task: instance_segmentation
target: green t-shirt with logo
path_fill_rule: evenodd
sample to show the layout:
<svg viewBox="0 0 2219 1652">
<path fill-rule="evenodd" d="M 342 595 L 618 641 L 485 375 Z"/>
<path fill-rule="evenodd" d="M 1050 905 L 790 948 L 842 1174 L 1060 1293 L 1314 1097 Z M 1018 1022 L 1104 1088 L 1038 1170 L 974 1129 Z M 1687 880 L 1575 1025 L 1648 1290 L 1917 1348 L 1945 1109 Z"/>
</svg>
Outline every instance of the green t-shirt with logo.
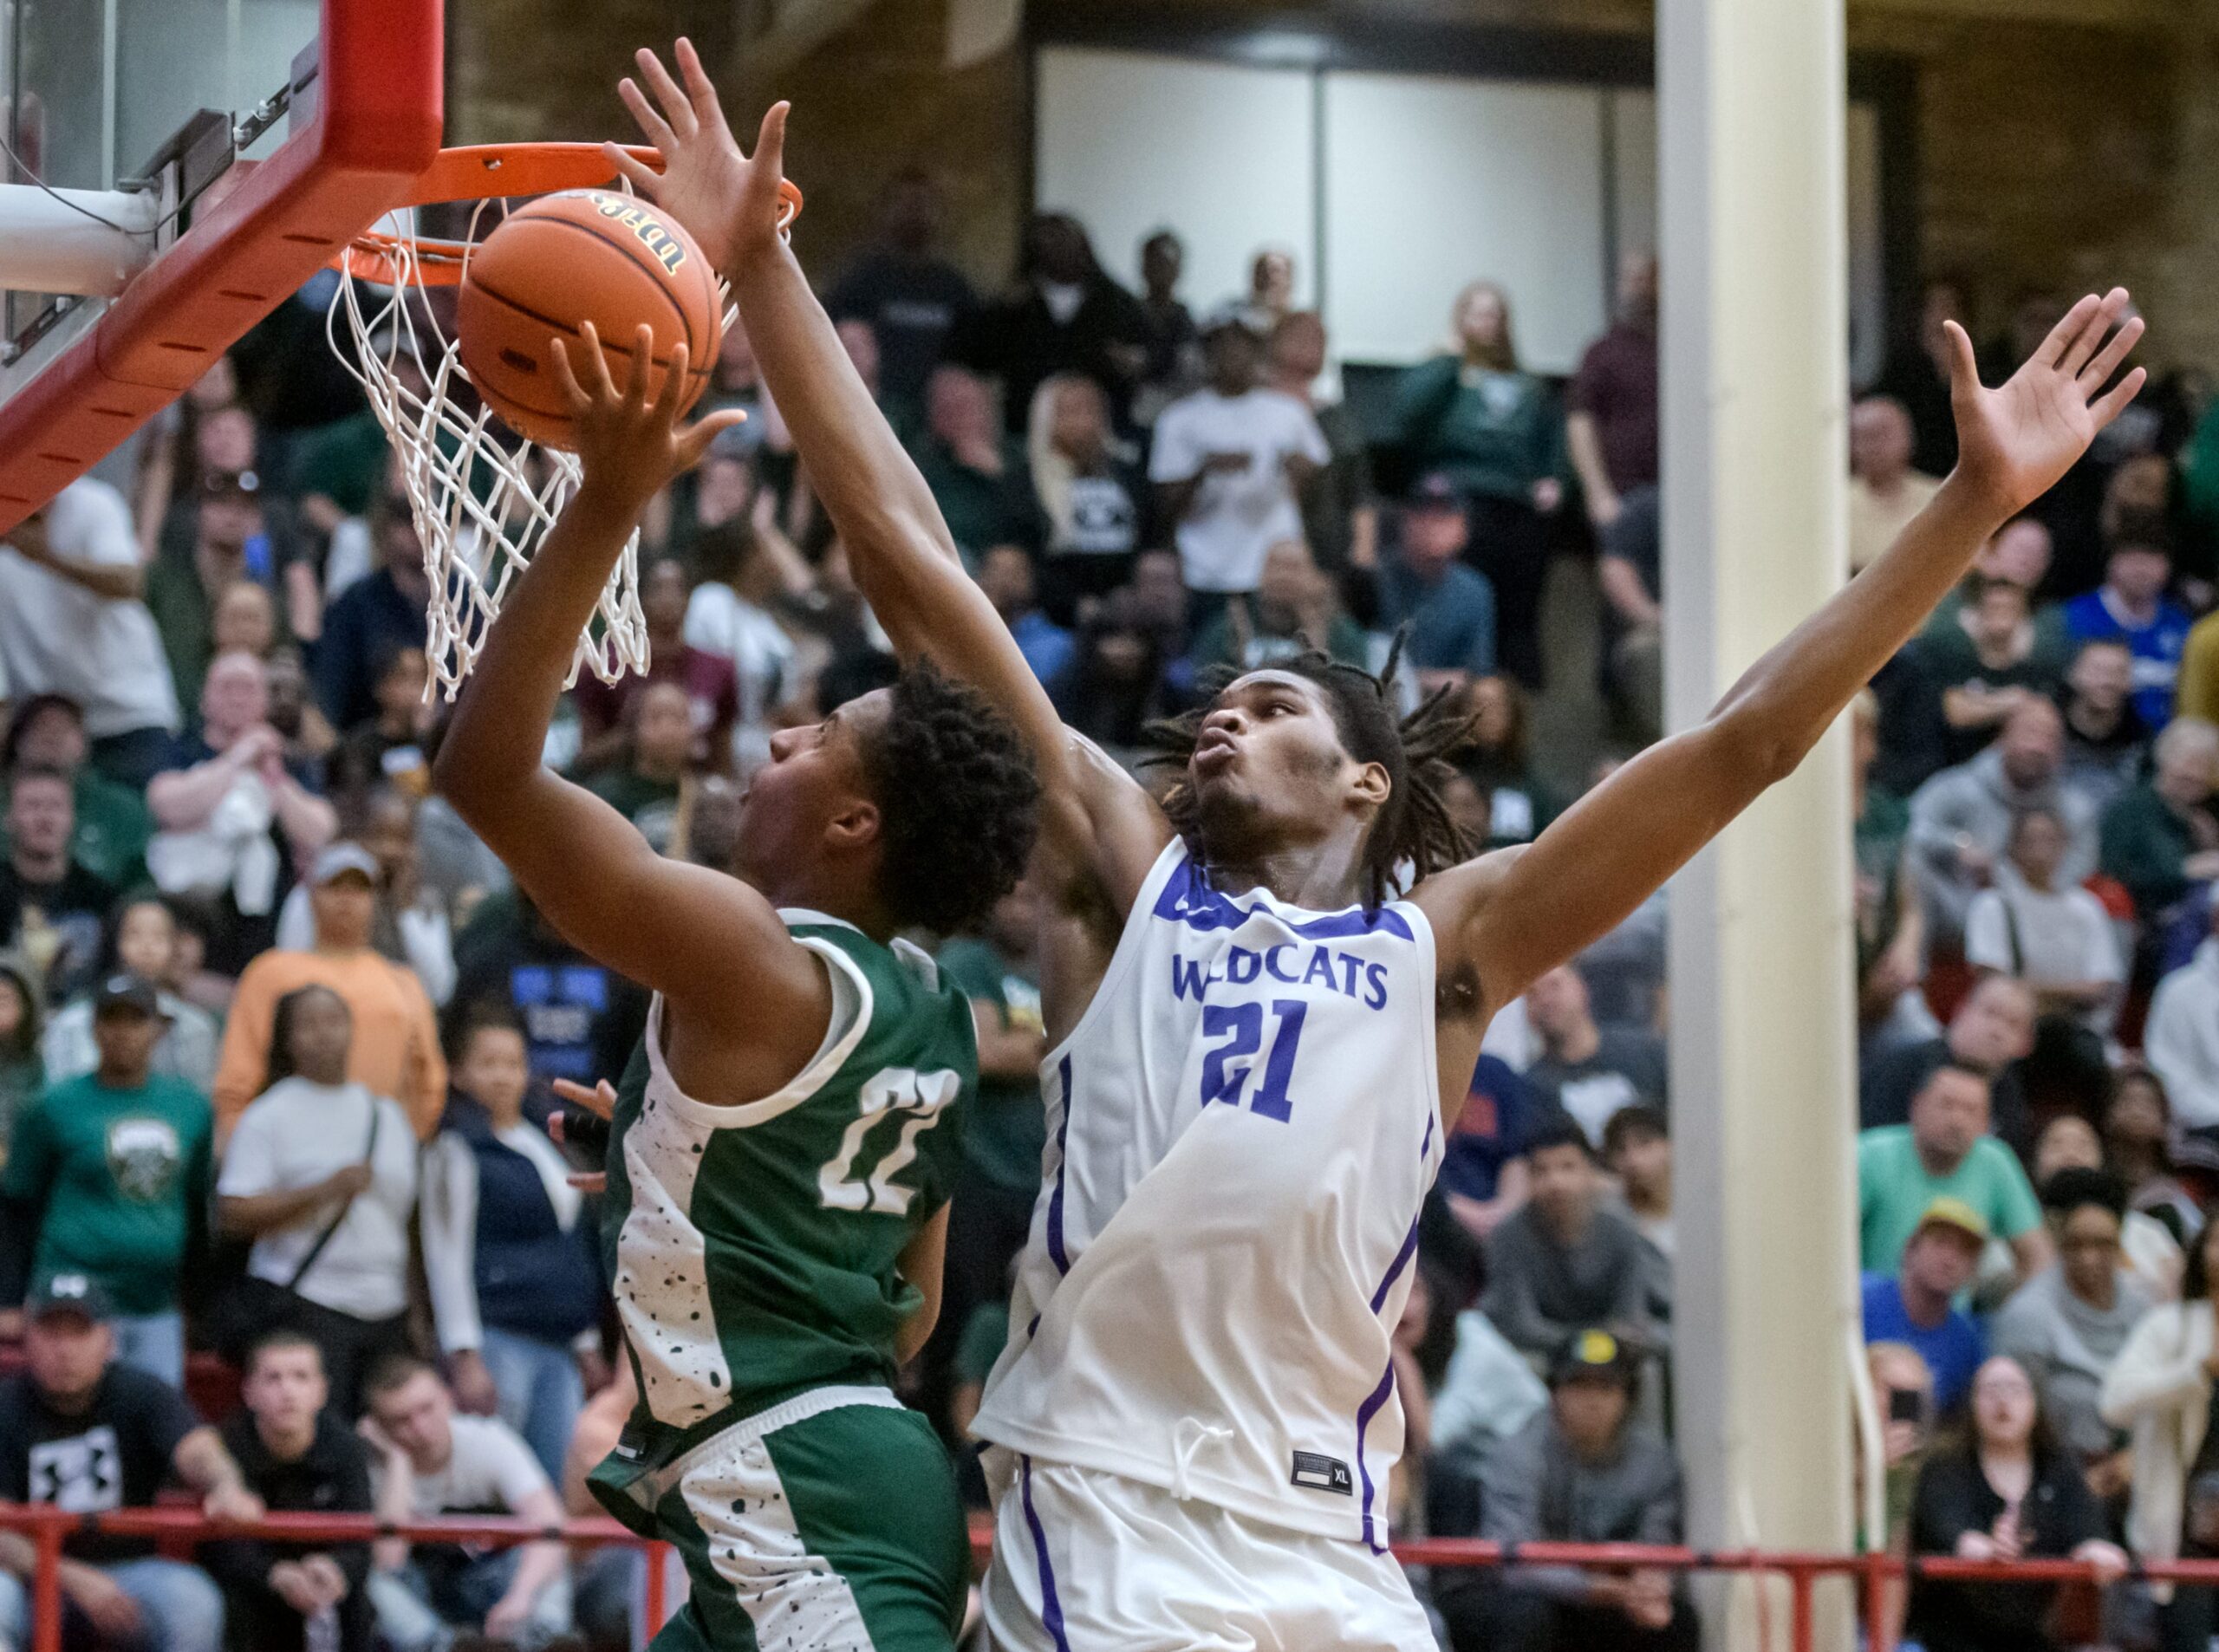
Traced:
<svg viewBox="0 0 2219 1652">
<path fill-rule="evenodd" d="M 964 1139 L 966 1161 L 996 1186 L 1029 1194 L 1039 1186 L 1045 1135 L 1044 1105 L 1037 1076 L 1019 1080 L 980 1075 L 977 1103 Z M 936 957 L 944 976 L 970 999 L 993 1004 L 1005 1030 L 1021 1027 L 1037 1032 L 1043 1027 L 1039 986 L 1031 972 L 1011 963 L 993 945 L 981 939 L 961 936 L 947 942 Z"/>
<path fill-rule="evenodd" d="M 208 1208 L 212 1164 L 212 1116 L 208 1098 L 183 1080 L 155 1075 L 136 1089 L 109 1089 L 88 1074 L 49 1086 L 16 1121 L 0 1194 L 44 1206 L 32 1270 L 34 1285 L 56 1273 L 82 1273 L 100 1280 L 121 1315 L 166 1313 L 178 1304 L 180 1272 L 188 1247 Z"/>
</svg>

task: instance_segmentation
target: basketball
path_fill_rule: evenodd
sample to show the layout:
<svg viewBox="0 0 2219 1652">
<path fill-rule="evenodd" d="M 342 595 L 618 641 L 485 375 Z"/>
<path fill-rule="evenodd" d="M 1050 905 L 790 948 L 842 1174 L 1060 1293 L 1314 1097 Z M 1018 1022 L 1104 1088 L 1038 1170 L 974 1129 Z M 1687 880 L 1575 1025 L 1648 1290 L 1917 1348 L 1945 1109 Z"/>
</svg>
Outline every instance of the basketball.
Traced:
<svg viewBox="0 0 2219 1652">
<path fill-rule="evenodd" d="M 540 198 L 512 213 L 471 253 L 461 285 L 457 321 L 460 361 L 485 402 L 508 425 L 533 442 L 565 451 L 573 447 L 571 419 L 547 354 L 550 336 L 581 337 L 583 323 L 592 322 L 615 384 L 627 382 L 637 328 L 645 323 L 654 336 L 649 394 L 660 393 L 673 349 L 684 343 L 689 367 L 682 406 L 690 406 L 706 386 L 717 358 L 724 311 L 716 273 L 686 231 L 647 202 L 612 190 L 575 190 Z"/>
</svg>

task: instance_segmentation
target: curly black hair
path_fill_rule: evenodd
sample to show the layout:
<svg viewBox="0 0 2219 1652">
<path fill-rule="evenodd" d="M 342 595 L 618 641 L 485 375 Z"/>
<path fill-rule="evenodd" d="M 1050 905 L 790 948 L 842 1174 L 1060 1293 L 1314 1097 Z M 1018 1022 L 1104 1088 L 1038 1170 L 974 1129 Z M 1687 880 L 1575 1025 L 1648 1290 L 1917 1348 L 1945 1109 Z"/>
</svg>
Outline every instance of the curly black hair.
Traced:
<svg viewBox="0 0 2219 1652">
<path fill-rule="evenodd" d="M 862 752 L 868 782 L 881 808 L 884 849 L 878 875 L 880 898 L 898 923 L 950 933 L 980 921 L 1021 877 L 1038 835 L 1040 786 L 1031 759 L 1016 727 L 973 688 L 947 678 L 926 660 L 906 667 L 892 686 L 890 714 Z"/>
<path fill-rule="evenodd" d="M 1410 884 L 1473 855 L 1479 845 L 1457 822 L 1442 792 L 1455 773 L 1449 758 L 1468 741 L 1468 715 L 1452 686 L 1430 694 L 1409 716 L 1397 719 L 1389 697 L 1402 642 L 1400 635 L 1379 677 L 1311 649 L 1271 667 L 1317 685 L 1331 710 L 1343 746 L 1357 763 L 1378 763 L 1387 771 L 1390 789 L 1365 842 L 1366 906 L 1375 907 L 1389 899 L 1407 866 Z M 1197 707 L 1176 718 L 1152 723 L 1144 732 L 1150 765 L 1185 767 L 1194 751 L 1203 721 L 1226 688 L 1247 672 L 1227 667 L 1212 668 L 1198 680 L 1203 699 Z M 1163 804 L 1169 820 L 1195 853 L 1202 853 L 1196 798 L 1183 777 L 1173 786 Z"/>
</svg>

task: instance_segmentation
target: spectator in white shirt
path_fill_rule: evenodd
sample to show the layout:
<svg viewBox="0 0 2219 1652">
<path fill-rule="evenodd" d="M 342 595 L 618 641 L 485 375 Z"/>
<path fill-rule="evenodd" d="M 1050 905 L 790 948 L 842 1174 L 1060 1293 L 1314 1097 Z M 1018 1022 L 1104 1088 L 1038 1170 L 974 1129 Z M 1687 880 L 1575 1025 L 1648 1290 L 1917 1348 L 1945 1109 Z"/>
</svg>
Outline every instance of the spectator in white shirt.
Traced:
<svg viewBox="0 0 2219 1652">
<path fill-rule="evenodd" d="M 398 1354 L 373 1369 L 367 1390 L 369 1411 L 361 1430 L 374 1449 L 372 1480 L 379 1515 L 393 1524 L 446 1514 L 504 1512 L 549 1529 L 562 1525 L 564 1514 L 551 1482 L 523 1441 L 498 1419 L 456 1415 L 451 1393 L 427 1363 Z M 398 1652 L 434 1652 L 455 1641 L 458 1631 L 531 1652 L 571 1629 L 571 1601 L 566 1551 L 561 1542 L 535 1542 L 487 1552 L 472 1545 L 420 1544 L 381 1538 L 368 1588 L 384 1639 Z"/>
<path fill-rule="evenodd" d="M 417 1189 L 417 1140 L 400 1104 L 346 1078 L 353 1023 L 344 1000 L 328 987 L 310 985 L 286 995 L 274 1017 L 270 1087 L 243 1112 L 228 1141 L 217 1187 L 218 1224 L 230 1233 L 253 1238 L 246 1285 L 250 1337 L 281 1325 L 310 1337 L 322 1350 L 335 1405 L 346 1415 L 356 1415 L 365 1373 L 378 1358 L 407 1347 L 410 1220 Z"/>
<path fill-rule="evenodd" d="M 733 662 L 740 708 L 732 730 L 732 752 L 738 773 L 744 778 L 768 759 L 771 732 L 779 725 L 778 714 L 799 688 L 797 647 L 771 611 L 780 595 L 796 588 L 791 564 L 799 560 L 764 511 L 757 510 L 747 520 L 733 519 L 704 531 L 695 546 L 696 564 L 703 578 L 689 599 L 683 626 L 685 645 Z"/>
<path fill-rule="evenodd" d="M 2056 811 L 2039 807 L 2021 810 L 2013 823 L 2006 860 L 1996 868 L 1992 885 L 1975 896 L 1967 913 L 1966 959 L 1976 968 L 2016 977 L 2034 990 L 2040 1015 L 2072 1017 L 2099 1035 L 2108 1031 L 2125 985 L 2125 970 L 2110 916 L 2086 888 L 2058 885 L 2057 874 L 2067 846 L 2066 832 Z"/>
<path fill-rule="evenodd" d="M 1205 324 L 1203 337 L 1209 380 L 1204 388 L 1167 406 L 1155 428 L 1149 475 L 1157 485 L 1162 520 L 1174 524 L 1184 580 L 1194 600 L 1190 616 L 1197 628 L 1222 608 L 1227 597 L 1255 591 L 1271 545 L 1303 534 L 1298 498 L 1331 456 L 1314 416 L 1302 402 L 1283 392 L 1258 387 L 1262 342 L 1239 315 L 1221 314 Z"/>
<path fill-rule="evenodd" d="M 2219 1126 L 2219 933 L 2203 940 L 2188 963 L 2164 978 L 2156 989 L 2144 1031 L 2144 1055 L 2165 1087 L 2176 1122 L 2185 1130 L 2207 1130 Z M 2219 905 L 2213 908 L 2214 929 L 2219 929 Z"/>
<path fill-rule="evenodd" d="M 1870 395 L 1858 401 L 1851 413 L 1850 431 L 1851 472 L 1849 512 L 1851 564 L 1853 573 L 1877 558 L 1940 488 L 1938 480 L 1912 469 L 1913 433 L 1910 420 L 1902 404 L 1885 395 Z"/>
<path fill-rule="evenodd" d="M 11 531 L 0 549 L 0 673 L 17 696 L 54 692 L 82 706 L 96 767 L 119 783 L 142 787 L 160 765 L 179 720 L 179 707 L 159 633 L 141 596 L 145 577 L 127 506 L 114 487 L 85 478 L 67 486 L 49 505 Z"/>
</svg>

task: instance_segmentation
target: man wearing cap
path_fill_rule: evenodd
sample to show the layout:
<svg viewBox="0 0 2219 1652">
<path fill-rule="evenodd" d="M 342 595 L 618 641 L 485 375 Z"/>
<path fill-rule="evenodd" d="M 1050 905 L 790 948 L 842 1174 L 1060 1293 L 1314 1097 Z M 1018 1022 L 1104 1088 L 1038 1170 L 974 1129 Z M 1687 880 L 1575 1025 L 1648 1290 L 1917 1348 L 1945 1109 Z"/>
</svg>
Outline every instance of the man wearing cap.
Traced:
<svg viewBox="0 0 2219 1652">
<path fill-rule="evenodd" d="M 1299 498 L 1331 456 L 1314 416 L 1303 402 L 1280 390 L 1259 387 L 1263 343 L 1240 313 L 1226 309 L 1207 319 L 1201 328 L 1208 382 L 1201 389 L 1166 406 L 1155 426 L 1149 465 L 1162 520 L 1174 524 L 1184 582 L 1193 597 L 1189 614 L 1197 628 L 1223 608 L 1227 598 L 1258 589 L 1266 552 L 1275 543 L 1303 537 Z"/>
<path fill-rule="evenodd" d="M 1610 1331 L 1592 1327 L 1571 1336 L 1551 1363 L 1549 1407 L 1491 1452 L 1481 1471 L 1480 1538 L 1507 1544 L 1545 1542 L 1676 1544 L 1682 1540 L 1682 1485 L 1677 1464 L 1667 1442 L 1631 1418 L 1637 1357 Z M 1690 1652 L 1701 1636 L 1691 1608 L 1663 1571 L 1605 1574 L 1570 1567 L 1524 1567 L 1510 1572 L 1465 1571 L 1436 1574 L 1434 1594 L 1457 1652 Z"/>
<path fill-rule="evenodd" d="M 86 1274 L 57 1274 L 32 1298 L 24 1342 L 27 1369 L 0 1380 L 0 1501 L 47 1505 L 81 1516 L 151 1506 L 165 1484 L 175 1480 L 201 1495 L 203 1512 L 211 1519 L 254 1520 L 264 1512 L 213 1428 L 199 1423 L 174 1387 L 115 1361 L 110 1302 L 98 1278 Z M 166 1652 L 218 1652 L 225 1613 L 220 1592 L 198 1568 L 157 1557 L 155 1540 L 73 1530 L 64 1539 L 60 1578 L 70 1642 Z M 36 1554 L 29 1538 L 0 1533 L 0 1645 L 28 1645 Z"/>
<path fill-rule="evenodd" d="M 272 1028 L 277 1003 L 294 990 L 311 985 L 329 987 L 348 1005 L 354 1031 L 346 1077 L 400 1103 L 420 1138 L 429 1136 L 445 1105 L 446 1075 L 431 1000 L 413 971 L 381 955 L 369 945 L 376 909 L 378 863 L 355 842 L 340 842 L 326 849 L 316 858 L 309 882 L 316 943 L 310 951 L 270 951 L 255 959 L 241 975 L 225 1030 L 213 1096 L 219 1139 L 268 1083 Z"/>
<path fill-rule="evenodd" d="M 1465 683 L 1493 672 L 1496 654 L 1496 598 L 1488 578 L 1461 560 L 1470 535 L 1464 501 L 1448 476 L 1436 473 L 1421 480 L 1399 512 L 1395 554 L 1379 576 L 1380 620 L 1385 629 L 1410 626 L 1403 655 L 1428 690 L 1444 682 Z"/>
<path fill-rule="evenodd" d="M 1934 1408 L 1945 1412 L 1968 1392 L 1986 1350 L 1977 1327 L 1954 1304 L 1975 1280 L 1990 1228 L 1980 1213 L 1961 1200 L 1944 1196 L 1930 1202 L 1906 1246 L 1897 1275 L 1867 1272 L 1862 1278 L 1863 1333 L 1866 1343 L 1907 1343 L 1923 1357 L 1932 1375 Z"/>
<path fill-rule="evenodd" d="M 102 981 L 94 997 L 94 1035 L 100 1058 L 94 1072 L 53 1084 L 20 1116 L 0 1183 L 0 1304 L 20 1304 L 27 1283 L 73 1275 L 95 1280 L 114 1304 L 113 1339 L 121 1362 L 176 1386 L 183 1381 L 184 1353 L 179 1287 L 205 1245 L 211 1175 L 211 1117 L 207 1098 L 184 1080 L 153 1072 L 153 1050 L 169 1025 L 153 985 L 136 975 L 119 974 Z"/>
<path fill-rule="evenodd" d="M 2009 1242 L 2021 1283 L 2047 1265 L 2053 1253 L 2027 1174 L 2009 1148 L 1990 1135 L 1989 1075 L 1951 1060 L 1936 1066 L 1913 1098 L 1909 1123 L 1864 1130 L 1858 1139 L 1861 1266 L 1867 1273 L 1891 1273 L 1936 1199 L 1957 1200 L 1975 1212 L 1987 1230 Z"/>
</svg>

